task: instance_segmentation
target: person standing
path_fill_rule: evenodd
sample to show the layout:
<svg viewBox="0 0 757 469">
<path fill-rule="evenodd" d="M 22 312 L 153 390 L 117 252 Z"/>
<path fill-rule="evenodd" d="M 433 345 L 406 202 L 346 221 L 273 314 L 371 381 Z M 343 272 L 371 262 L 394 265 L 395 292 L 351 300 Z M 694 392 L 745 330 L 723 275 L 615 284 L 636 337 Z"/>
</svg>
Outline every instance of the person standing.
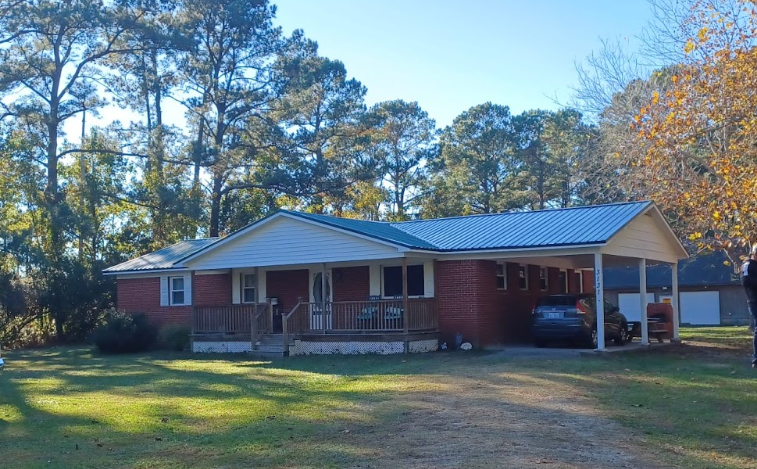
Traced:
<svg viewBox="0 0 757 469">
<path fill-rule="evenodd" d="M 754 244 L 751 249 L 750 257 L 745 260 L 741 269 L 741 280 L 747 300 L 748 309 L 752 317 L 754 328 L 753 348 L 752 361 L 752 368 L 757 368 L 757 244 Z"/>
</svg>

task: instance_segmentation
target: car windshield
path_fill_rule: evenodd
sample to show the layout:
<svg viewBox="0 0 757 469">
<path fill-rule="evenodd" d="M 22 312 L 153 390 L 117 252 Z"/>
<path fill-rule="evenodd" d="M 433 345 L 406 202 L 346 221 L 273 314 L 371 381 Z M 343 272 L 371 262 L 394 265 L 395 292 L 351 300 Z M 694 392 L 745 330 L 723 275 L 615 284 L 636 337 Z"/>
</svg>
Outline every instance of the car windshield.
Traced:
<svg viewBox="0 0 757 469">
<path fill-rule="evenodd" d="M 576 297 L 570 296 L 548 296 L 539 299 L 537 305 L 540 306 L 575 306 L 576 302 Z"/>
</svg>

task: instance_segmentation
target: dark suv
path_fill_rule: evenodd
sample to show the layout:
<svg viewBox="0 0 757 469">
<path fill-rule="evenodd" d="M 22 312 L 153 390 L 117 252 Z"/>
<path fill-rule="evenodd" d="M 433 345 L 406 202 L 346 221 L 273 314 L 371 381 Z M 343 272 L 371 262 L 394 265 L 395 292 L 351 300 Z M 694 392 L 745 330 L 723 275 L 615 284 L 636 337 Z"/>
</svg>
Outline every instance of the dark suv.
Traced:
<svg viewBox="0 0 757 469">
<path fill-rule="evenodd" d="M 541 297 L 538 301 L 532 313 L 532 336 L 537 347 L 543 347 L 550 341 L 573 339 L 578 340 L 589 347 L 596 348 L 597 344 L 596 309 L 596 296 L 588 294 L 560 294 Z M 627 320 L 617 307 L 605 301 L 604 305 L 605 325 L 605 338 L 614 340 L 616 345 L 624 345 L 628 339 L 628 331 Z"/>
</svg>

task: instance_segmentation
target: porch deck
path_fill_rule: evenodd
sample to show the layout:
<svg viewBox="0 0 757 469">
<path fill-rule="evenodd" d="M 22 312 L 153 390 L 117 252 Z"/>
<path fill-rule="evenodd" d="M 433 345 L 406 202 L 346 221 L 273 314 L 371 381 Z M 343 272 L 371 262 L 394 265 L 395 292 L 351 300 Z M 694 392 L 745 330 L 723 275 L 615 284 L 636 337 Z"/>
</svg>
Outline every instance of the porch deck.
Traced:
<svg viewBox="0 0 757 469">
<path fill-rule="evenodd" d="M 201 340 L 250 342 L 253 352 L 264 336 L 281 336 L 284 355 L 288 354 L 290 345 L 297 339 L 318 342 L 359 342 L 364 341 L 393 342 L 435 338 L 438 331 L 438 315 L 435 299 L 427 298 L 375 300 L 315 303 L 300 301 L 292 310 L 277 312 L 272 304 L 267 303 L 224 306 L 194 307 L 192 315 L 192 336 L 195 341 Z"/>
</svg>

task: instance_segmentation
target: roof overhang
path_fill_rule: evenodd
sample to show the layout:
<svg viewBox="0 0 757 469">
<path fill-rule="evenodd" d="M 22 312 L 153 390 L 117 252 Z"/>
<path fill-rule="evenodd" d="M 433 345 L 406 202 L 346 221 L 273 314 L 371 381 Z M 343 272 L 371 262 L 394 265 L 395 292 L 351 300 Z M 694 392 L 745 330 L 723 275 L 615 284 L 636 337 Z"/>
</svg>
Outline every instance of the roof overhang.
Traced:
<svg viewBox="0 0 757 469">
<path fill-rule="evenodd" d="M 157 276 L 168 273 L 184 273 L 188 272 L 188 268 L 174 268 L 170 269 L 159 269 L 141 270 L 119 271 L 103 271 L 104 276 L 115 276 L 146 277 Z"/>
</svg>

